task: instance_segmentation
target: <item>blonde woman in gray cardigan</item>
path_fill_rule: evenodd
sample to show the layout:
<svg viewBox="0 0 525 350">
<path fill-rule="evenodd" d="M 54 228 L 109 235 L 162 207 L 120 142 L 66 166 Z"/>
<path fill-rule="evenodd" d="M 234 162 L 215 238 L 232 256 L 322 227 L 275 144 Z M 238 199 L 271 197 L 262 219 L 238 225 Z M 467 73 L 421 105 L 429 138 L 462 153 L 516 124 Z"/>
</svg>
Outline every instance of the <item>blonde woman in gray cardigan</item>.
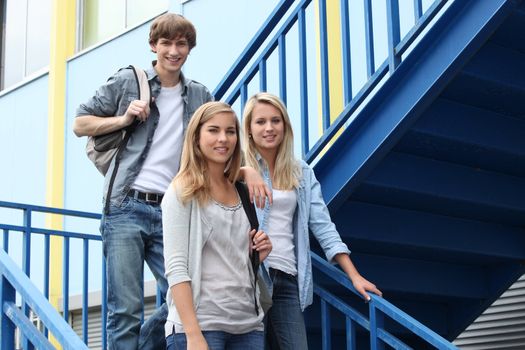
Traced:
<svg viewBox="0 0 525 350">
<path fill-rule="evenodd" d="M 253 250 L 258 251 L 261 262 L 271 251 L 271 242 L 263 231 L 250 230 L 250 225 L 234 183 L 237 179 L 240 170 L 241 154 L 239 135 L 239 123 L 235 114 L 229 105 L 219 102 L 209 102 L 198 109 L 189 123 L 184 142 L 180 170 L 165 195 L 162 203 L 166 276 L 170 287 L 167 297 L 169 312 L 166 328 L 167 349 L 264 349 L 263 313 L 258 301 L 254 277 L 249 256 Z"/>
</svg>

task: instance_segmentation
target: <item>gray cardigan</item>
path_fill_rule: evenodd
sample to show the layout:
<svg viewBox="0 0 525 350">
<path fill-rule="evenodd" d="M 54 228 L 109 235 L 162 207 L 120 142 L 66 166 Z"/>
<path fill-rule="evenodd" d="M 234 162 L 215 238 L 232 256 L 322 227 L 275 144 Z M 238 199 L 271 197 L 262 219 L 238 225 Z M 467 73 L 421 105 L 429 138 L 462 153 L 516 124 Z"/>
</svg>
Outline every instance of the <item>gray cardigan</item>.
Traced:
<svg viewBox="0 0 525 350">
<path fill-rule="evenodd" d="M 191 281 L 194 308 L 197 309 L 200 300 L 202 249 L 212 230 L 195 198 L 185 205 L 179 200 L 176 189 L 171 184 L 163 197 L 161 206 L 162 212 L 165 268 L 165 272 L 169 287 L 166 299 L 169 311 L 167 320 L 173 323 L 182 323 L 171 295 L 171 287 L 176 284 L 187 281 Z M 167 322 L 166 327 L 166 335 L 173 333 L 172 328 Z"/>
</svg>

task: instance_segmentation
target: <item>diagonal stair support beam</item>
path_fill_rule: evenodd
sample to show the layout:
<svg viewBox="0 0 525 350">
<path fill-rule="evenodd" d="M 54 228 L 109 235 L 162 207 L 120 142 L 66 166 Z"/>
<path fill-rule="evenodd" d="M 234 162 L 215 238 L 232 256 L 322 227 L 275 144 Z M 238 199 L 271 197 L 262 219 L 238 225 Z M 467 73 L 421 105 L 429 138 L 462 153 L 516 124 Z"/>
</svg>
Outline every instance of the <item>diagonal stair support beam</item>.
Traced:
<svg viewBox="0 0 525 350">
<path fill-rule="evenodd" d="M 353 121 L 322 158 L 315 164 L 314 168 L 323 189 L 325 199 L 332 212 L 338 209 L 356 188 L 417 120 L 421 114 L 436 98 L 453 78 L 481 47 L 497 28 L 522 1 L 518 0 L 502 0 L 480 1 L 454 1 L 391 76 L 356 116 Z"/>
</svg>

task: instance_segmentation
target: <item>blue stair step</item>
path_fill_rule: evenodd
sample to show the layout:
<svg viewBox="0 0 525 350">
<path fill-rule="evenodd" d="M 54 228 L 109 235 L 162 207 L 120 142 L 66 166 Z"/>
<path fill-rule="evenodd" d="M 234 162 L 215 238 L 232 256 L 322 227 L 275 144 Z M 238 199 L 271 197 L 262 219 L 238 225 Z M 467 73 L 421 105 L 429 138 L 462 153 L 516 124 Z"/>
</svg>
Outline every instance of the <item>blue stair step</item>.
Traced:
<svg viewBox="0 0 525 350">
<path fill-rule="evenodd" d="M 443 96 L 450 99 L 498 113 L 524 118 L 525 114 L 525 69 L 522 68 L 525 61 L 525 53 L 514 49 L 502 46 L 494 42 L 489 41 L 482 48 L 464 68 L 461 72 L 444 91 Z M 525 41 L 525 33 L 518 36 Z"/>
<path fill-rule="evenodd" d="M 500 114 L 442 98 L 438 98 L 429 108 L 417 122 L 403 137 L 394 149 L 399 152 L 412 154 L 437 160 L 445 161 L 520 177 L 525 177 L 525 120 Z"/>
<path fill-rule="evenodd" d="M 489 222 L 434 214 L 417 210 L 410 210 L 394 207 L 356 201 L 347 201 L 333 218 L 336 223 L 342 237 L 349 243 L 350 249 L 358 248 L 362 252 L 364 247 L 369 247 L 366 252 L 383 251 L 396 251 L 399 256 L 432 258 L 461 263 L 503 263 L 509 260 L 525 260 L 525 228 L 515 226 L 505 226 Z"/>
<path fill-rule="evenodd" d="M 391 152 L 359 187 L 352 195 L 352 199 L 417 210 L 425 210 L 432 213 L 512 225 L 525 225 L 525 179 L 450 163 L 397 152 Z"/>
</svg>

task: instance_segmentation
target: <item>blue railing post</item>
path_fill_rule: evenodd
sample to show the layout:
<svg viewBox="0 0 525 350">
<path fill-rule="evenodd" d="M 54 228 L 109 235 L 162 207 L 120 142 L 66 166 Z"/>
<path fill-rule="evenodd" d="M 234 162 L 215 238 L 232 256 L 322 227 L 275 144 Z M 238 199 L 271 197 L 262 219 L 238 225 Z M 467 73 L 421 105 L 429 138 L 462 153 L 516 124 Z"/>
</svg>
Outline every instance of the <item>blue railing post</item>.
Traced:
<svg viewBox="0 0 525 350">
<path fill-rule="evenodd" d="M 351 55 L 350 32 L 350 28 L 349 9 L 348 0 L 340 0 L 341 22 L 341 26 L 342 54 L 343 79 L 344 106 L 351 102 L 352 96 L 352 86 L 351 63 Z"/>
<path fill-rule="evenodd" d="M 3 232 L 3 250 L 6 252 L 8 252 L 9 246 L 9 231 L 6 229 L 4 229 Z"/>
<path fill-rule="evenodd" d="M 66 322 L 68 322 L 69 312 L 69 260 L 70 242 L 69 237 L 64 237 L 63 242 L 64 246 L 63 247 L 63 284 L 62 288 L 63 306 L 63 317 Z"/>
<path fill-rule="evenodd" d="M 379 339 L 378 334 L 378 330 L 384 328 L 384 316 L 375 306 L 374 302 L 370 300 L 369 305 L 370 331 L 370 344 L 372 350 L 385 350 L 384 343 Z"/>
<path fill-rule="evenodd" d="M 32 212 L 30 209 L 24 209 L 23 219 L 24 223 L 23 244 L 23 256 L 22 267 L 25 274 L 30 277 L 31 238 Z M 26 337 L 21 333 L 21 342 L 23 348 L 29 350 L 33 349 L 32 345 Z M 22 310 L 25 316 L 29 318 L 30 311 L 29 307 L 26 302 L 22 298 Z"/>
<path fill-rule="evenodd" d="M 307 153 L 309 149 L 309 135 L 308 128 L 309 124 L 308 119 L 308 107 L 307 62 L 307 57 L 306 50 L 307 46 L 306 41 L 306 27 L 305 12 L 303 8 L 301 8 L 298 13 L 298 23 L 299 31 L 298 29 L 299 41 L 299 64 L 300 74 L 299 78 L 300 100 L 301 125 L 302 147 L 302 156 L 304 157 Z"/>
<path fill-rule="evenodd" d="M 0 309 L 1 314 L 0 321 L 0 349 L 10 350 L 15 348 L 15 325 L 11 321 L 7 315 L 4 310 L 4 304 L 9 302 L 14 303 L 16 298 L 15 289 L 4 276 L 0 276 L 0 302 L 1 300 Z"/>
<path fill-rule="evenodd" d="M 399 5 L 398 0 L 387 0 L 387 23 L 388 31 L 389 67 L 390 74 L 392 74 L 395 70 L 401 61 L 401 58 L 396 51 L 396 47 L 400 40 L 400 28 Z"/>
<path fill-rule="evenodd" d="M 322 350 L 331 350 L 331 322 L 330 311 L 327 302 L 321 298 L 321 314 L 322 336 Z"/>
<path fill-rule="evenodd" d="M 83 266 L 82 301 L 82 338 L 85 344 L 89 343 L 88 342 L 88 306 L 89 308 L 88 301 L 88 279 L 89 267 L 88 263 L 89 249 L 89 239 L 83 239 Z"/>
<path fill-rule="evenodd" d="M 352 350 L 356 350 L 356 341 L 355 336 L 356 336 L 354 323 L 350 317 L 346 317 L 346 335 L 347 349 Z"/>
<path fill-rule="evenodd" d="M 329 80 L 329 71 L 328 50 L 327 27 L 327 17 L 326 0 L 319 0 L 319 21 L 320 47 L 321 55 L 320 59 L 321 77 L 322 112 L 323 130 L 328 129 L 331 123 L 330 110 L 330 95 L 329 91 L 330 87 Z"/>
<path fill-rule="evenodd" d="M 286 40 L 284 34 L 279 37 L 278 43 L 279 59 L 279 85 L 280 97 L 284 104 L 287 105 L 287 90 L 286 67 Z"/>
<path fill-rule="evenodd" d="M 364 8 L 365 30 L 366 53 L 367 71 L 367 77 L 370 79 L 375 72 L 375 55 L 374 50 L 373 27 L 373 21 L 371 4 L 371 0 L 364 0 Z"/>
<path fill-rule="evenodd" d="M 414 0 L 414 17 L 415 21 L 413 22 L 417 23 L 419 19 L 422 15 L 423 11 L 422 10 L 422 0 Z"/>
</svg>

